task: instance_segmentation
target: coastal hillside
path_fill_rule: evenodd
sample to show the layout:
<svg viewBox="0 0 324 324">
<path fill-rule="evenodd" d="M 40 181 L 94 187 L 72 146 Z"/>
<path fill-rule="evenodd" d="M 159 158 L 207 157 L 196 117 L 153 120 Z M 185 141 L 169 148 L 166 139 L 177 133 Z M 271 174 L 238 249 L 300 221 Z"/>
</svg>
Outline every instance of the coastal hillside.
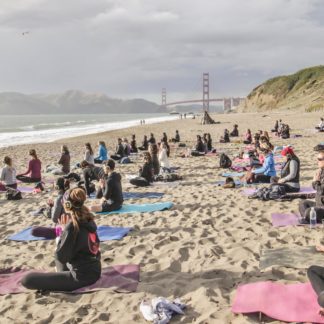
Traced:
<svg viewBox="0 0 324 324">
<path fill-rule="evenodd" d="M 41 114 L 68 114 L 103 113 L 154 113 L 163 112 L 160 106 L 152 102 L 142 99 L 123 100 L 109 97 L 104 94 L 98 93 L 86 93 L 81 91 L 71 90 L 58 94 L 39 94 L 29 95 L 13 92 L 0 93 L 0 114 L 5 115 Z"/>
<path fill-rule="evenodd" d="M 242 112 L 266 111 L 278 109 L 294 109 L 306 111 L 316 111 L 324 108 L 324 66 L 316 66 L 301 70 L 294 74 L 285 76 L 281 76 L 273 78 L 256 87 L 247 97 L 246 101 L 237 109 Z"/>
</svg>

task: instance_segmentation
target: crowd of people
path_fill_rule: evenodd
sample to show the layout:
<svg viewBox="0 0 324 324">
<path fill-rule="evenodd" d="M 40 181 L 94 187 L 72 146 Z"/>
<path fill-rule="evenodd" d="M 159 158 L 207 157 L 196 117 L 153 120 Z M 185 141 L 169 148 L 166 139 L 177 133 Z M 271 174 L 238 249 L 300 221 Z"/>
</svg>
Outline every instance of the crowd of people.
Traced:
<svg viewBox="0 0 324 324">
<path fill-rule="evenodd" d="M 47 217 L 61 229 L 54 257 L 57 272 L 48 273 L 31 272 L 22 279 L 22 283 L 27 289 L 53 291 L 71 291 L 91 284 L 97 281 L 101 274 L 100 245 L 93 213 L 108 212 L 118 210 L 123 206 L 122 176 L 116 170 L 116 162 L 122 163 L 132 155 L 142 152 L 143 158 L 143 163 L 139 170 L 137 175 L 130 179 L 131 184 L 138 187 L 150 186 L 158 175 L 172 172 L 169 159 L 170 155 L 170 143 L 180 143 L 180 131 L 176 130 L 175 136 L 169 140 L 167 134 L 163 133 L 160 142 L 156 141 L 153 133 L 148 137 L 144 136 L 141 146 L 137 147 L 136 136 L 132 135 L 130 144 L 126 138 L 118 138 L 115 150 L 110 155 L 104 141 L 99 141 L 96 155 L 90 143 L 85 143 L 83 160 L 71 168 L 71 161 L 69 149 L 65 144 L 61 148 L 60 157 L 56 164 L 46 166 L 46 172 L 58 176 L 55 180 L 54 186 L 55 192 L 53 198 L 48 200 L 42 212 Z M 301 161 L 292 146 L 285 146 L 279 151 L 284 161 L 279 174 L 276 169 L 275 148 L 267 131 L 258 131 L 253 136 L 251 130 L 247 129 L 242 141 L 248 147 L 247 152 L 250 169 L 241 180 L 254 184 L 263 183 L 282 187 L 286 193 L 299 193 L 300 187 Z M 11 157 L 6 156 L 3 161 L 4 165 L 1 171 L 0 182 L 0 189 L 17 189 L 17 181 L 36 184 L 42 181 L 42 164 L 34 148 L 29 151 L 30 158 L 27 171 L 17 174 Z M 318 169 L 314 175 L 312 186 L 316 192 L 315 201 L 309 200 L 302 200 L 299 204 L 299 212 L 304 223 L 309 223 L 311 210 L 316 210 L 317 222 L 321 223 L 324 218 L 324 150 L 319 150 L 317 157 Z M 324 267 L 313 266 L 308 269 L 308 275 L 312 285 L 318 296 L 319 305 L 324 308 Z M 207 153 L 216 151 L 210 133 L 205 133 L 196 137 L 196 143 L 191 150 L 191 156 L 201 156 Z M 285 138 L 289 137 L 289 126 L 278 119 L 272 132 L 278 137 Z M 239 125 L 235 124 L 231 133 L 226 128 L 220 142 L 225 143 L 230 142 L 230 137 L 239 137 Z M 85 204 L 89 197 L 94 197 L 100 201 L 88 208 Z M 322 118 L 318 128 L 320 132 L 324 125 Z M 318 251 L 324 252 L 324 246 L 318 246 Z M 80 168 L 80 175 L 74 172 L 77 168 Z M 242 158 L 243 150 L 238 156 Z M 72 185 L 73 179 L 78 181 Z"/>
</svg>

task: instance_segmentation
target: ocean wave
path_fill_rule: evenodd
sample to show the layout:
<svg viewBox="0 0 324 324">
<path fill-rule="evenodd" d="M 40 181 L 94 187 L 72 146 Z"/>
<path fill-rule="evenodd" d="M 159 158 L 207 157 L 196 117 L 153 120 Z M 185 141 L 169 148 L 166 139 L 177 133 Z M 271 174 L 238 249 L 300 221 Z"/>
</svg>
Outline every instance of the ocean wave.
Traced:
<svg viewBox="0 0 324 324">
<path fill-rule="evenodd" d="M 39 130 L 26 130 L 18 132 L 10 132 L 0 133 L 0 147 L 5 147 L 23 144 L 52 142 L 60 139 L 84 135 L 94 134 L 99 132 L 103 132 L 113 130 L 121 129 L 139 125 L 139 120 L 118 121 L 107 123 L 91 124 L 67 127 L 56 128 Z M 179 116 L 163 116 L 159 117 L 145 118 L 145 124 L 150 124 L 157 123 L 165 121 L 177 119 Z"/>
</svg>

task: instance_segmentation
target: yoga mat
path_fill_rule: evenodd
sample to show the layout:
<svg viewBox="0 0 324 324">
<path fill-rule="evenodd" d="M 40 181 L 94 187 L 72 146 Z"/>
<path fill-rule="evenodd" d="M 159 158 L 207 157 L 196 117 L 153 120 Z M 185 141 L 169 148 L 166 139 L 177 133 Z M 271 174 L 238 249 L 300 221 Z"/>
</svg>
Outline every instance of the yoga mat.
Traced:
<svg viewBox="0 0 324 324">
<path fill-rule="evenodd" d="M 242 172 L 224 172 L 223 174 L 222 172 L 222 177 L 240 177 L 244 175 L 246 173 Z"/>
<path fill-rule="evenodd" d="M 299 192 L 293 193 L 289 193 L 285 194 L 288 196 L 292 196 L 300 194 L 312 194 L 317 192 L 311 187 L 301 187 Z M 245 189 L 242 191 L 244 195 L 248 196 L 254 194 L 256 191 L 256 189 L 252 188 L 248 188 L 250 189 Z"/>
<path fill-rule="evenodd" d="M 272 215 L 271 213 L 272 223 L 273 227 L 277 227 L 294 226 L 301 225 L 299 219 L 298 215 L 294 214 L 289 214 L 273 213 Z"/>
<path fill-rule="evenodd" d="M 133 228 L 123 227 L 98 226 L 97 232 L 100 240 L 101 241 L 115 240 L 119 240 L 121 239 L 129 233 L 132 229 Z M 17 241 L 28 241 L 49 240 L 43 237 L 38 237 L 31 235 L 33 227 L 28 227 L 20 232 L 7 237 L 8 240 Z"/>
<path fill-rule="evenodd" d="M 315 265 L 324 266 L 324 257 L 323 253 L 316 251 L 316 247 L 307 247 L 293 246 L 295 247 L 287 248 L 289 247 L 274 249 L 261 249 L 259 266 L 260 270 L 263 270 L 270 267 L 275 266 L 281 266 L 289 268 L 300 269 L 306 269 L 312 265 L 317 264 Z"/>
<path fill-rule="evenodd" d="M 232 312 L 245 314 L 261 312 L 270 317 L 281 321 L 303 323 L 307 322 L 314 323 L 324 323 L 324 317 L 321 317 L 318 313 L 320 307 L 317 302 L 317 295 L 313 290 L 310 283 L 284 284 L 269 282 L 258 282 L 239 286 L 236 294 L 232 308 Z"/>
<path fill-rule="evenodd" d="M 163 197 L 164 193 L 154 192 L 123 192 L 123 196 L 124 200 L 130 199 L 134 199 L 151 198 L 159 198 Z M 90 197 L 90 199 L 95 199 L 95 194 L 91 194 Z"/>
<path fill-rule="evenodd" d="M 110 214 L 114 214 L 135 213 L 147 212 L 146 213 L 157 211 L 161 211 L 169 209 L 173 206 L 173 202 L 162 202 L 164 203 L 144 204 L 137 204 L 123 205 L 121 209 L 115 211 L 96 213 L 106 215 Z"/>
<path fill-rule="evenodd" d="M 139 280 L 139 265 L 131 265 L 117 265 L 105 268 L 102 269 L 101 277 L 95 284 L 67 293 L 83 293 L 111 288 L 117 291 L 135 292 L 137 288 Z M 17 269 L 6 269 L 0 270 L 0 295 L 31 292 L 33 291 L 25 289 L 20 283 L 21 279 L 27 274 L 36 270 L 30 270 L 15 268 Z M 40 272 L 45 272 L 41 270 Z"/>
<path fill-rule="evenodd" d="M 17 189 L 18 190 L 23 193 L 32 193 L 34 189 L 34 187 L 30 187 L 18 186 Z M 4 192 L 6 191 L 1 191 Z"/>
</svg>

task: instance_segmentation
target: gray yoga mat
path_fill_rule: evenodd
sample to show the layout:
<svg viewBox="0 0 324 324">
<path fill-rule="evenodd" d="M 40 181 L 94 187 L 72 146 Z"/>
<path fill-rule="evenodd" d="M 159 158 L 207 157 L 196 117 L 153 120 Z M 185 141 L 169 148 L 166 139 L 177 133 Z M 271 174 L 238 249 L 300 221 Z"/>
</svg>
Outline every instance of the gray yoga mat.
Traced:
<svg viewBox="0 0 324 324">
<path fill-rule="evenodd" d="M 289 268 L 302 269 L 306 269 L 312 265 L 324 266 L 324 253 L 316 251 L 315 247 L 313 246 L 311 247 L 293 247 L 289 248 L 267 249 L 261 249 L 259 266 L 260 270 L 263 270 L 270 267 L 275 266 L 281 266 Z"/>
</svg>

